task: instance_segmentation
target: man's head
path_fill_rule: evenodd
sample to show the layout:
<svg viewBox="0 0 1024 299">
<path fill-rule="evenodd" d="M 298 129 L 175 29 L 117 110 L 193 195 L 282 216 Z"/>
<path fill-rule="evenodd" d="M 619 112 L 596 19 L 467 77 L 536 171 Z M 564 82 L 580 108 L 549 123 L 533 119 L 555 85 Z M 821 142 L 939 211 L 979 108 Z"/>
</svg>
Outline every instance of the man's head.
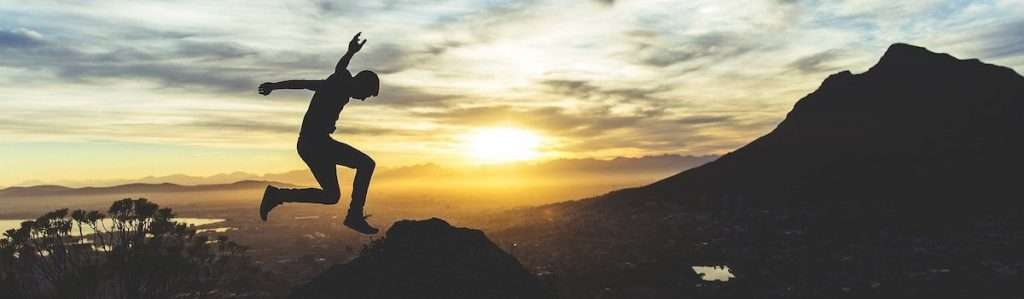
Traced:
<svg viewBox="0 0 1024 299">
<path fill-rule="evenodd" d="M 363 70 L 353 77 L 353 88 L 351 97 L 356 99 L 363 100 L 371 96 L 377 96 L 379 91 L 379 79 L 376 73 L 367 70 Z"/>
</svg>

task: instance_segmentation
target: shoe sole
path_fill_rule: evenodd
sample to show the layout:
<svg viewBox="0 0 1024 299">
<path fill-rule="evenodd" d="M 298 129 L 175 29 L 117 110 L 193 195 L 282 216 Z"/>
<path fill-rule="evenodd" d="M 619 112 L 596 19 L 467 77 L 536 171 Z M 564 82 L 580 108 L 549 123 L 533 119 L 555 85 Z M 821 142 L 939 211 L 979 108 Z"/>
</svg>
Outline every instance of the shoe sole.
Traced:
<svg viewBox="0 0 1024 299">
<path fill-rule="evenodd" d="M 371 235 L 377 234 L 379 231 L 379 229 L 373 229 L 372 231 L 368 230 L 360 230 L 360 229 L 353 226 L 346 222 L 342 224 L 346 227 L 362 234 Z"/>
</svg>

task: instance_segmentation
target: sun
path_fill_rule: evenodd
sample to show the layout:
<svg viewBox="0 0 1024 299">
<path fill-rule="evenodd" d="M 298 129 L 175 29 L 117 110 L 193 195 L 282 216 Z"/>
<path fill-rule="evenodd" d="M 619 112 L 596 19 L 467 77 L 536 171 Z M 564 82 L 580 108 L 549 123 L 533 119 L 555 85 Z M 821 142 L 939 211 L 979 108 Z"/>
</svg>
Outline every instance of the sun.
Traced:
<svg viewBox="0 0 1024 299">
<path fill-rule="evenodd" d="M 539 155 L 536 149 L 540 145 L 541 137 L 537 134 L 527 130 L 517 128 L 505 127 L 498 127 L 496 128 L 483 128 L 477 129 L 467 135 L 466 144 L 468 150 L 475 160 L 484 163 L 498 163 L 518 161 L 534 159 Z"/>
</svg>

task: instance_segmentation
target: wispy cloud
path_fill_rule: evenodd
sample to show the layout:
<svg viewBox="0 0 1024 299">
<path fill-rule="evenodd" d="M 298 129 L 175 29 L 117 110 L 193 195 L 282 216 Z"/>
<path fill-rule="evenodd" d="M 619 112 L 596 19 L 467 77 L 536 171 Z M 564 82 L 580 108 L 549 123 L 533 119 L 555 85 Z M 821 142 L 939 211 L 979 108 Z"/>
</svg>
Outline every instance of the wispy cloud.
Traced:
<svg viewBox="0 0 1024 299">
<path fill-rule="evenodd" d="M 42 35 L 35 31 L 23 28 L 0 30 L 0 47 L 9 48 L 28 48 L 37 46 L 43 43 Z"/>
<path fill-rule="evenodd" d="M 838 58 L 842 56 L 842 51 L 835 49 L 829 49 L 816 53 L 802 57 L 789 64 L 795 70 L 806 73 L 819 73 L 825 71 L 834 70 L 839 67 L 829 63 L 831 63 Z"/>
<path fill-rule="evenodd" d="M 0 7 L 0 108 L 0 137 L 7 142 L 41 140 L 145 142 L 223 147 L 290 148 L 309 93 L 284 90 L 266 98 L 255 94 L 255 86 L 264 81 L 323 78 L 329 75 L 352 34 L 361 30 L 369 43 L 353 61 L 352 70 L 373 69 L 382 75 L 381 97 L 347 106 L 338 133 L 382 154 L 377 160 L 407 164 L 456 157 L 458 135 L 474 127 L 512 123 L 537 130 L 554 140 L 549 149 L 559 155 L 599 157 L 666 153 L 701 154 L 726 152 L 770 130 L 798 98 L 815 88 L 828 73 L 844 69 L 863 71 L 893 42 L 908 42 L 964 57 L 975 57 L 1019 68 L 1024 66 L 1024 3 L 1018 0 L 968 1 L 915 0 L 911 1 L 662 1 L 368 1 L 295 0 L 267 2 L 151 1 L 20 1 Z"/>
</svg>

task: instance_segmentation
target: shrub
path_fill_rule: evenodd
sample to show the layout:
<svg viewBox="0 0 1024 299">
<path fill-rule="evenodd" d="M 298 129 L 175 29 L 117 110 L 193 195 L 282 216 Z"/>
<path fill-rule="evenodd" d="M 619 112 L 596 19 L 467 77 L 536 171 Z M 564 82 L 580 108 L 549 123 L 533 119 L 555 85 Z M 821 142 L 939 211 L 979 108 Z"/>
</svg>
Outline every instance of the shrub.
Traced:
<svg viewBox="0 0 1024 299">
<path fill-rule="evenodd" d="M 0 289 L 12 290 L 4 296 L 32 298 L 164 298 L 184 294 L 204 293 L 225 286 L 246 286 L 238 281 L 250 279 L 255 268 L 245 254 L 246 248 L 222 237 L 212 241 L 183 224 L 174 222 L 172 210 L 140 198 L 119 200 L 113 203 L 106 214 L 94 211 L 60 209 L 22 223 L 20 228 L 8 230 L 0 241 Z"/>
</svg>

